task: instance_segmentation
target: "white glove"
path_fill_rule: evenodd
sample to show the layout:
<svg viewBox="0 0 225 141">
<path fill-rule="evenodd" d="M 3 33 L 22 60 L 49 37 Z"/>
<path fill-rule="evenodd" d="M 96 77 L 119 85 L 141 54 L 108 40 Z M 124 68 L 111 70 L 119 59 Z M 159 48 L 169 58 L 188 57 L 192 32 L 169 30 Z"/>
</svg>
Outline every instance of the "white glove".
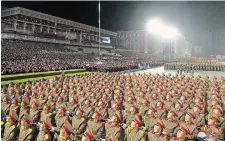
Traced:
<svg viewBox="0 0 225 141">
<path fill-rule="evenodd" d="M 98 140 L 102 141 L 106 141 L 106 139 L 99 138 L 101 139 Z"/>
<path fill-rule="evenodd" d="M 36 127 L 40 127 L 41 123 L 39 122 L 36 124 L 38 126 Z"/>
<path fill-rule="evenodd" d="M 127 125 L 123 123 L 121 124 L 123 129 L 126 129 Z"/>
<path fill-rule="evenodd" d="M 168 133 L 164 131 L 162 133 L 165 135 Z"/>
<path fill-rule="evenodd" d="M 146 131 L 146 127 L 142 126 L 141 129 L 145 131 Z"/>
<path fill-rule="evenodd" d="M 54 110 L 53 113 L 54 114 L 57 112 Z"/>
<path fill-rule="evenodd" d="M 67 111 L 65 112 L 68 114 L 71 112 Z"/>
</svg>

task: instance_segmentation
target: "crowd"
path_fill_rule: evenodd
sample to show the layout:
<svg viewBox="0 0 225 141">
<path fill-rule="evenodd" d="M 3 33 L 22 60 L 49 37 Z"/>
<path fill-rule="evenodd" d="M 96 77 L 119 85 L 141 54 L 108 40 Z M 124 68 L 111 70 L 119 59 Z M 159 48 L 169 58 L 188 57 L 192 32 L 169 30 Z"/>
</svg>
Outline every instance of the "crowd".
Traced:
<svg viewBox="0 0 225 141">
<path fill-rule="evenodd" d="M 101 64 L 96 63 L 98 62 L 95 56 L 82 53 L 82 54 L 75 51 L 61 44 L 57 44 L 40 42 L 25 41 L 15 40 L 10 40 L 2 39 L 2 56 L 1 60 L 2 70 L 2 74 L 22 73 L 29 72 L 38 72 L 54 70 L 70 69 L 83 68 L 93 71 L 118 71 L 130 69 L 134 69 L 138 68 L 138 63 L 142 62 L 146 63 L 152 66 L 156 66 L 164 64 L 164 61 L 144 60 L 136 60 L 131 58 L 123 57 L 118 58 L 120 59 L 115 59 L 103 60 Z"/>
<path fill-rule="evenodd" d="M 1 132 L 3 140 L 36 141 L 50 140 L 67 141 L 155 141 L 196 140 L 199 131 L 204 131 L 208 140 L 215 141 L 224 140 L 225 122 L 224 116 L 225 94 L 225 79 L 221 78 L 197 77 L 181 75 L 182 76 L 174 75 L 174 76 L 162 74 L 132 74 L 110 73 L 98 72 L 90 75 L 88 75 L 60 78 L 54 78 L 50 84 L 50 80 L 44 80 L 33 82 L 28 82 L 25 84 L 11 84 L 7 87 L 2 87 L 1 116 Z"/>
</svg>

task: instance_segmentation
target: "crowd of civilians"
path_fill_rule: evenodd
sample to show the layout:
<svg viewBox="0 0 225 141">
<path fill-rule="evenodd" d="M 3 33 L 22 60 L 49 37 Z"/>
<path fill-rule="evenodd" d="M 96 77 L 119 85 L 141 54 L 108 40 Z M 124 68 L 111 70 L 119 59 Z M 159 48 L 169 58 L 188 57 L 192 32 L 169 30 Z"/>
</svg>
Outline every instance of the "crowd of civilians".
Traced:
<svg viewBox="0 0 225 141">
<path fill-rule="evenodd" d="M 2 54 L 1 60 L 2 70 L 2 74 L 24 73 L 27 72 L 39 72 L 55 70 L 74 69 L 78 68 L 82 68 L 93 71 L 119 71 L 133 69 L 137 69 L 139 63 L 149 64 L 149 66 L 157 66 L 162 65 L 165 63 L 162 59 L 161 61 L 151 59 L 141 60 L 128 57 L 115 57 L 115 59 L 109 59 L 101 60 L 101 64 L 98 60 L 94 55 L 89 55 L 84 53 L 80 53 L 65 46 L 61 44 L 57 44 L 40 42 L 25 41 L 19 40 L 14 40 L 2 39 Z"/>
</svg>

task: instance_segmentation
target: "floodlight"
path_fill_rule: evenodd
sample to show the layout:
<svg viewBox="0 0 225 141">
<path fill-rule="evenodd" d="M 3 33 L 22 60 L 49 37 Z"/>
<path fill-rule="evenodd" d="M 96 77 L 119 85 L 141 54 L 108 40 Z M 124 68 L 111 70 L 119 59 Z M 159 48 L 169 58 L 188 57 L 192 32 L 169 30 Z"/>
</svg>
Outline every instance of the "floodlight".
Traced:
<svg viewBox="0 0 225 141">
<path fill-rule="evenodd" d="M 162 31 L 163 26 L 164 26 L 161 20 L 159 19 L 154 19 L 150 21 L 147 23 L 147 28 L 149 32 L 157 34 L 160 34 Z"/>
</svg>

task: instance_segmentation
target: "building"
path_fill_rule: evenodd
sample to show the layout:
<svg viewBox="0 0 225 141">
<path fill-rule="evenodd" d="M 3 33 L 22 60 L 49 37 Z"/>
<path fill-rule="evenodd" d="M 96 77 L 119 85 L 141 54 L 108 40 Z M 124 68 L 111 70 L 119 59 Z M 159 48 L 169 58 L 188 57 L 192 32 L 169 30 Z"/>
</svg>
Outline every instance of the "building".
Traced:
<svg viewBox="0 0 225 141">
<path fill-rule="evenodd" d="M 17 37 L 17 39 L 21 39 L 37 40 L 38 37 L 40 41 L 52 42 L 65 43 L 69 45 L 73 45 L 77 47 L 82 48 L 86 51 L 95 53 L 98 52 L 99 32 L 99 28 L 80 23 L 61 18 L 54 16 L 31 10 L 19 7 L 15 7 L 13 8 L 7 8 L 1 11 L 2 37 L 5 38 L 9 37 L 13 39 L 13 37 Z M 107 30 L 101 29 L 101 40 L 102 42 L 102 37 L 106 37 L 110 40 L 118 34 Z M 105 51 L 106 50 L 110 51 L 114 49 L 111 43 L 101 42 L 101 50 Z"/>
</svg>

